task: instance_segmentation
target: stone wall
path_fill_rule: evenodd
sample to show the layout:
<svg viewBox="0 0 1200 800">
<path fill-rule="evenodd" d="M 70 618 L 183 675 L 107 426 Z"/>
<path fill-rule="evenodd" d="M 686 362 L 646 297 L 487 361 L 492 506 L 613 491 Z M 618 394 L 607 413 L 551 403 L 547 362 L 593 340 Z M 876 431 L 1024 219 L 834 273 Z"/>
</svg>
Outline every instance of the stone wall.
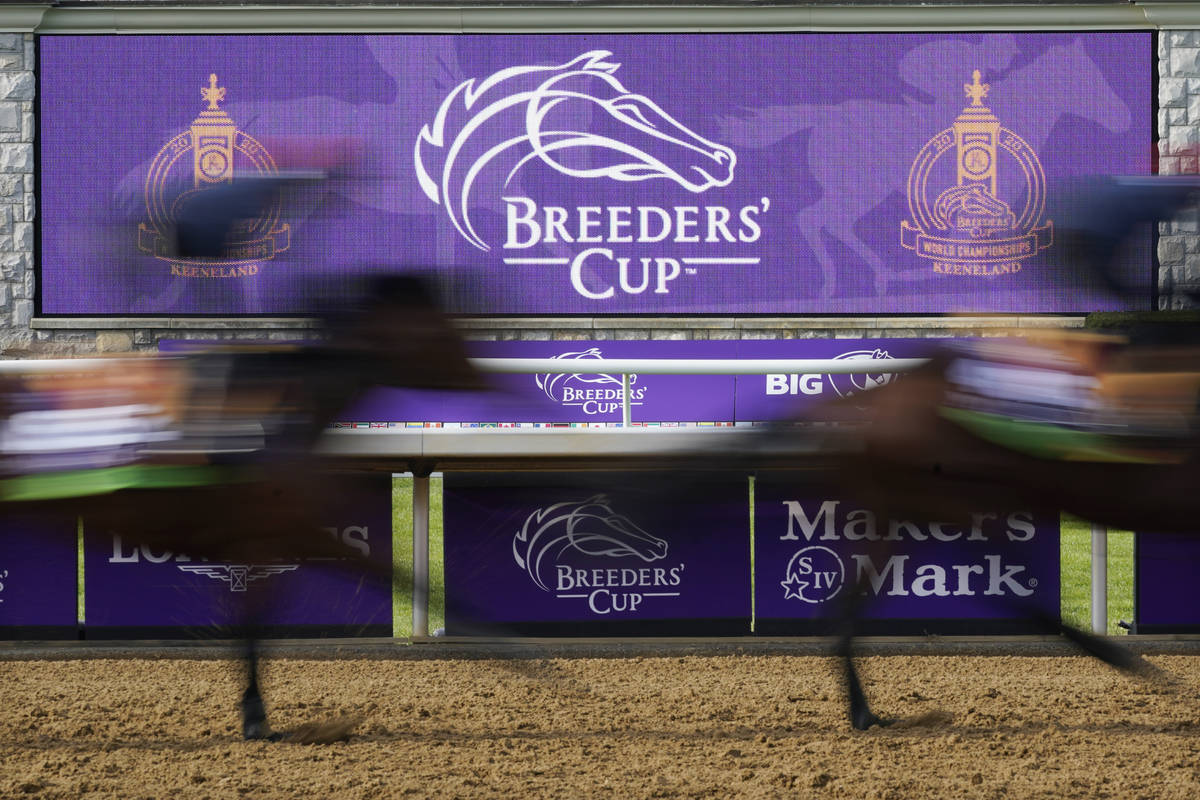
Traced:
<svg viewBox="0 0 1200 800">
<path fill-rule="evenodd" d="M 1157 128 L 1159 139 L 1159 169 L 1162 174 L 1196 174 L 1200 172 L 1200 31 L 1162 31 L 1158 35 L 1159 106 Z M 1200 227 L 1197 221 L 1197 209 L 1191 209 L 1173 221 L 1160 224 L 1158 249 L 1159 271 L 1159 308 L 1164 309 L 1192 308 L 1196 306 L 1193 294 L 1200 294 Z"/>
<path fill-rule="evenodd" d="M 35 216 L 34 173 L 34 44 L 32 34 L 2 33 L 0 37 L 0 346 L 10 347 L 27 343 L 34 336 L 30 330 L 33 308 L 34 286 L 34 244 L 33 221 Z"/>
</svg>

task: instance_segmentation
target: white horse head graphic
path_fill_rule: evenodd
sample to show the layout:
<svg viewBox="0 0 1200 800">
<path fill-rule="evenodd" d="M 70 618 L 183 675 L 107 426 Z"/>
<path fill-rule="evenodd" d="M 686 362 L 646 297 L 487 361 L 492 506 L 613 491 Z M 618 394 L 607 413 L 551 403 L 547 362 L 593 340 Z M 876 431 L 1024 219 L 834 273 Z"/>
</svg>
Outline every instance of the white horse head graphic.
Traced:
<svg viewBox="0 0 1200 800">
<path fill-rule="evenodd" d="M 631 181 L 665 178 L 694 193 L 731 183 L 736 156 L 730 148 L 709 141 L 686 128 L 644 95 L 629 92 L 613 74 L 621 66 L 606 60 L 612 53 L 598 50 L 585 53 L 565 64 L 554 66 L 520 66 L 501 70 L 477 83 L 474 79 L 462 82 L 445 98 L 432 123 L 422 127 L 414 149 L 415 170 L 421 187 L 431 201 L 441 204 L 459 233 L 482 251 L 491 248 L 474 230 L 469 217 L 472 187 L 490 164 L 505 168 L 504 185 L 526 164 L 535 160 L 566 176 Z M 579 120 L 590 120 L 583 131 Z"/>
<path fill-rule="evenodd" d="M 840 384 L 839 380 L 835 379 L 831 382 L 840 396 L 851 396 L 855 393 L 865 391 L 887 385 L 898 378 L 897 373 L 880 371 L 871 373 L 855 373 L 836 377 L 840 379 L 844 379 L 849 383 L 849 387 Z M 862 350 L 848 352 L 835 357 L 835 360 L 877 360 L 886 361 L 892 358 L 887 351 L 877 348 L 873 350 Z"/>
<path fill-rule="evenodd" d="M 543 560 L 549 554 L 554 564 L 565 551 L 572 550 L 590 556 L 618 558 L 632 556 L 648 562 L 664 559 L 669 551 L 667 542 L 646 532 L 626 517 L 614 512 L 607 495 L 599 494 L 581 501 L 559 503 L 533 512 L 513 538 L 513 554 L 517 565 L 526 571 L 540 589 L 550 591 L 541 573 Z"/>
<path fill-rule="evenodd" d="M 576 383 L 595 384 L 611 384 L 621 388 L 622 382 L 619 377 L 610 374 L 581 372 L 569 374 L 541 373 L 535 375 L 535 383 L 552 401 L 562 402 L 563 387 Z M 604 360 L 598 348 L 593 347 L 583 351 L 563 353 L 552 358 L 559 359 Z M 631 386 L 637 383 L 637 374 L 630 374 L 629 381 Z"/>
</svg>

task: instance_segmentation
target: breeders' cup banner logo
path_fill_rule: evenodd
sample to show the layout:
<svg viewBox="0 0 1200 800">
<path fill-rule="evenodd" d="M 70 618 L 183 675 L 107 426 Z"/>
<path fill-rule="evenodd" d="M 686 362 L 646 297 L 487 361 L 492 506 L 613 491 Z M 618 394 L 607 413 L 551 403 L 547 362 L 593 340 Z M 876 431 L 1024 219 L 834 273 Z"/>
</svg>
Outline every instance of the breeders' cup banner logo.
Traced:
<svg viewBox="0 0 1200 800">
<path fill-rule="evenodd" d="M 981 625 L 1020 619 L 1024 608 L 1033 607 L 1057 617 L 1059 605 L 1059 541 L 1057 520 L 1022 511 L 980 511 L 961 523 L 900 519 L 878 519 L 874 512 L 846 499 L 814 496 L 796 499 L 806 488 L 762 476 L 756 484 L 756 599 L 759 621 L 768 621 L 764 630 L 784 630 L 789 619 L 828 620 L 838 613 L 836 600 L 848 592 L 860 591 L 866 594 L 865 618 L 877 620 L 923 620 L 936 627 L 937 620 L 979 620 Z"/>
<path fill-rule="evenodd" d="M 517 175 L 528 165 L 539 165 L 570 179 L 632 183 L 660 180 L 675 184 L 683 193 L 697 195 L 732 183 L 737 159 L 733 150 L 683 126 L 655 100 L 628 89 L 616 75 L 620 67 L 609 51 L 589 51 L 564 64 L 516 66 L 461 83 L 445 98 L 432 122 L 421 129 L 414 152 L 417 177 L 427 198 L 441 206 L 458 233 L 479 250 L 491 251 L 494 244 L 485 240 L 472 223 L 472 209 L 481 203 L 473 197 L 487 171 L 499 172 L 505 219 L 502 262 L 507 266 L 562 265 L 576 294 L 591 300 L 606 300 L 617 294 L 668 294 L 677 278 L 697 275 L 700 266 L 751 266 L 760 263 L 757 256 L 688 256 L 675 252 L 681 244 L 708 242 L 738 247 L 757 241 L 763 231 L 757 218 L 771 207 L 768 198 L 736 210 L 719 205 L 540 206 L 537 200 L 515 192 Z"/>
<path fill-rule="evenodd" d="M 558 503 L 531 513 L 513 539 L 513 557 L 518 567 L 526 572 L 535 585 L 562 600 L 582 600 L 592 614 L 603 616 L 614 612 L 635 611 L 648 600 L 680 597 L 686 564 L 667 561 L 669 549 L 667 541 L 648 533 L 627 517 L 615 512 L 606 495 L 596 495 L 581 501 Z"/>
<path fill-rule="evenodd" d="M 908 201 L 914 220 L 901 223 L 902 245 L 932 262 L 933 272 L 950 275 L 1001 275 L 1019 272 L 1027 259 L 1052 245 L 1052 223 L 1043 220 L 1046 198 L 1045 178 L 1036 153 L 1019 135 L 1001 126 L 1000 121 L 982 101 L 989 95 L 990 84 L 980 82 L 980 70 L 974 70 L 971 82 L 962 88 L 971 102 L 950 127 L 931 138 L 915 159 L 908 180 Z M 942 158 L 953 163 L 954 180 L 946 186 L 949 169 L 937 166 Z M 1020 179 L 1014 182 L 1001 179 L 1011 170 Z"/>
<path fill-rule="evenodd" d="M 214 72 L 199 93 L 207 105 L 192 122 L 189 129 L 172 138 L 152 160 L 145 182 L 145 205 L 148 221 L 139 225 L 137 239 L 139 250 L 169 264 L 171 276 L 190 278 L 240 278 L 257 275 L 262 265 L 290 247 L 290 226 L 280 220 L 281 209 L 279 199 L 266 204 L 256 218 L 238 220 L 219 257 L 211 259 L 180 259 L 174 253 L 174 231 L 180 212 L 190 204 L 205 202 L 200 196 L 236 181 L 235 170 L 248 170 L 253 175 L 270 176 L 279 172 L 271 155 L 254 137 L 237 129 L 237 124 L 219 105 L 226 97 L 226 88 L 218 85 L 218 77 Z"/>
<path fill-rule="evenodd" d="M 587 416 L 610 415 L 621 410 L 624 390 L 620 376 L 598 373 L 591 374 L 582 372 L 569 374 L 538 373 L 534 379 L 537 386 L 550 400 L 566 408 L 575 408 Z M 552 356 L 556 359 L 577 359 L 584 365 L 591 361 L 603 361 L 600 347 L 591 347 L 582 351 L 572 351 Z M 628 377 L 631 407 L 643 406 L 647 394 L 647 386 L 638 386 L 638 375 L 632 374 Z"/>
<path fill-rule="evenodd" d="M 511 476 L 447 475 L 445 486 L 445 552 L 447 632 L 456 633 L 495 630 L 536 632 L 560 622 L 639 625 L 653 620 L 687 620 L 730 621 L 742 633 L 749 628 L 749 560 L 746 512 L 748 486 L 744 480 L 697 478 L 696 492 L 704 501 L 687 505 L 670 500 L 670 483 L 652 473 L 639 476 L 635 488 L 625 476 L 602 474 L 569 478 L 576 486 L 545 486 L 546 475 L 521 479 Z"/>
</svg>

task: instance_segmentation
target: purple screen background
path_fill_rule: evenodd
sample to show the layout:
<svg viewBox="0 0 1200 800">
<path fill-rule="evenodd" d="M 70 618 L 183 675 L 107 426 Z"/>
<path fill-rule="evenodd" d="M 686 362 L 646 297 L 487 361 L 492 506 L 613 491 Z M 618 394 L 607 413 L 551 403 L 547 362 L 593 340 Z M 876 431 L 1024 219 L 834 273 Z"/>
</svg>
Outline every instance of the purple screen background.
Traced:
<svg viewBox="0 0 1200 800">
<path fill-rule="evenodd" d="M 455 313 L 517 314 L 708 313 L 1064 312 L 1149 306 L 1150 289 L 1119 299 L 1062 272 L 1057 244 L 1022 261 L 1020 272 L 992 276 L 933 273 L 933 261 L 901 246 L 901 224 L 914 218 L 905 190 L 913 161 L 969 104 L 963 90 L 977 68 L 990 89 L 985 101 L 1003 127 L 1026 142 L 1043 170 L 1049 199 L 1036 224 L 1053 223 L 1056 235 L 1073 210 L 1055 191 L 1074 176 L 1148 173 L 1152 148 L 1152 33 L 874 34 L 75 36 L 39 37 L 41 314 L 264 314 L 305 312 L 314 293 L 334 299 L 356 273 L 397 268 L 436 268 Z M 230 278 L 172 277 L 169 263 L 138 251 L 138 225 L 147 221 L 145 181 L 156 156 L 206 108 L 199 93 L 214 72 L 227 95 L 220 109 L 283 162 L 317 137 L 339 137 L 359 154 L 347 173 L 286 212 L 291 244 L 249 276 Z M 649 178 L 643 164 L 614 177 L 612 148 L 560 147 L 557 167 L 538 157 L 519 165 L 494 159 L 467 181 L 465 164 L 482 164 L 491 144 L 529 131 L 499 119 L 460 151 L 461 171 L 440 169 L 444 149 L 420 161 L 455 203 L 436 203 L 422 190 L 415 167 L 417 138 L 455 88 L 514 67 L 562 65 L 595 50 L 612 78 L 589 77 L 587 102 L 555 106 L 537 133 L 562 146 L 565 131 L 627 143 L 650 126 L 659 133 L 633 145 L 639 154 L 676 171 Z M 599 207 L 600 243 L 545 241 L 524 248 L 508 246 L 504 196 L 568 210 L 577 237 L 579 207 Z M 609 208 L 698 208 L 684 241 L 613 243 L 604 221 Z M 997 151 L 997 192 L 1018 211 L 1029 185 L 1014 157 Z M 1154 243 L 1148 230 L 1120 255 L 1130 277 L 1149 279 Z M 630 258 L 630 286 L 641 284 L 641 258 L 650 259 L 651 284 L 637 294 L 620 289 L 616 258 Z M 929 174 L 932 198 L 955 174 L 948 155 Z M 604 250 L 581 261 L 576 281 L 599 300 L 573 288 L 569 264 L 591 247 Z M 446 128 L 465 129 L 475 120 L 451 103 Z M 727 209 L 732 242 L 705 221 Z M 184 153 L 171 177 L 191 182 L 191 157 Z M 468 219 L 480 249 L 446 210 Z M 715 147 L 737 157 L 733 166 L 710 159 Z M 672 277 L 657 289 L 657 258 Z M 511 264 L 513 258 L 558 259 L 557 263 Z M 759 259 L 720 264 L 696 259 Z M 234 168 L 252 166 L 238 155 Z"/>
</svg>

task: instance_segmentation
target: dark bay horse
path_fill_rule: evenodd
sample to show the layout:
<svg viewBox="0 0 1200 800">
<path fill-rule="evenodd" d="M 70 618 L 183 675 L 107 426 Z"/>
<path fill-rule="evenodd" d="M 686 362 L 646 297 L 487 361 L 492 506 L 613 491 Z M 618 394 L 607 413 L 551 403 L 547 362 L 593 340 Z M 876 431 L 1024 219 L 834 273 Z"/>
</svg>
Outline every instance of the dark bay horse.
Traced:
<svg viewBox="0 0 1200 800">
<path fill-rule="evenodd" d="M 43 508 L 61 513 L 65 507 L 85 517 L 90 526 L 119 532 L 129 542 L 234 564 L 322 559 L 329 567 L 372 572 L 393 580 L 392 565 L 373 562 L 320 528 L 326 506 L 337 501 L 339 479 L 319 462 L 312 449 L 322 431 L 358 392 L 372 385 L 472 390 L 479 384 L 458 336 L 422 280 L 395 277 L 374 282 L 362 307 L 329 316 L 322 342 L 302 346 L 230 347 L 169 358 L 153 357 L 113 360 L 109 366 L 35 373 L 1 386 L 5 425 L 0 444 L 0 507 L 23 513 Z M 246 592 L 238 630 L 245 638 L 249 680 L 240 704 L 246 739 L 280 739 L 269 727 L 257 677 L 256 638 L 259 592 Z M 346 724 L 299 731 L 296 740 L 320 740 L 348 733 Z"/>
<path fill-rule="evenodd" d="M 998 339 L 951 347 L 922 368 L 886 386 L 829 407 L 819 416 L 851 427 L 850 446 L 831 456 L 831 467 L 837 482 L 881 519 L 919 519 L 966 524 L 979 509 L 1018 508 L 1056 515 L 1062 510 L 1116 528 L 1195 532 L 1200 513 L 1200 421 L 1196 414 L 1200 387 L 1200 349 L 1174 335 L 1145 346 L 1132 346 L 1117 337 L 1062 333 L 1036 340 Z M 867 588 L 860 584 L 842 600 L 838 654 L 843 658 L 851 722 L 857 730 L 890 723 L 872 713 L 853 664 L 852 643 Z M 1114 667 L 1140 676 L 1157 676 L 1152 665 L 1118 645 L 1030 609 L 1017 608 L 1045 633 L 1060 635 Z M 874 545 L 886 554 L 893 545 L 883 539 Z M 774 436 L 807 436 L 784 429 Z"/>
</svg>

